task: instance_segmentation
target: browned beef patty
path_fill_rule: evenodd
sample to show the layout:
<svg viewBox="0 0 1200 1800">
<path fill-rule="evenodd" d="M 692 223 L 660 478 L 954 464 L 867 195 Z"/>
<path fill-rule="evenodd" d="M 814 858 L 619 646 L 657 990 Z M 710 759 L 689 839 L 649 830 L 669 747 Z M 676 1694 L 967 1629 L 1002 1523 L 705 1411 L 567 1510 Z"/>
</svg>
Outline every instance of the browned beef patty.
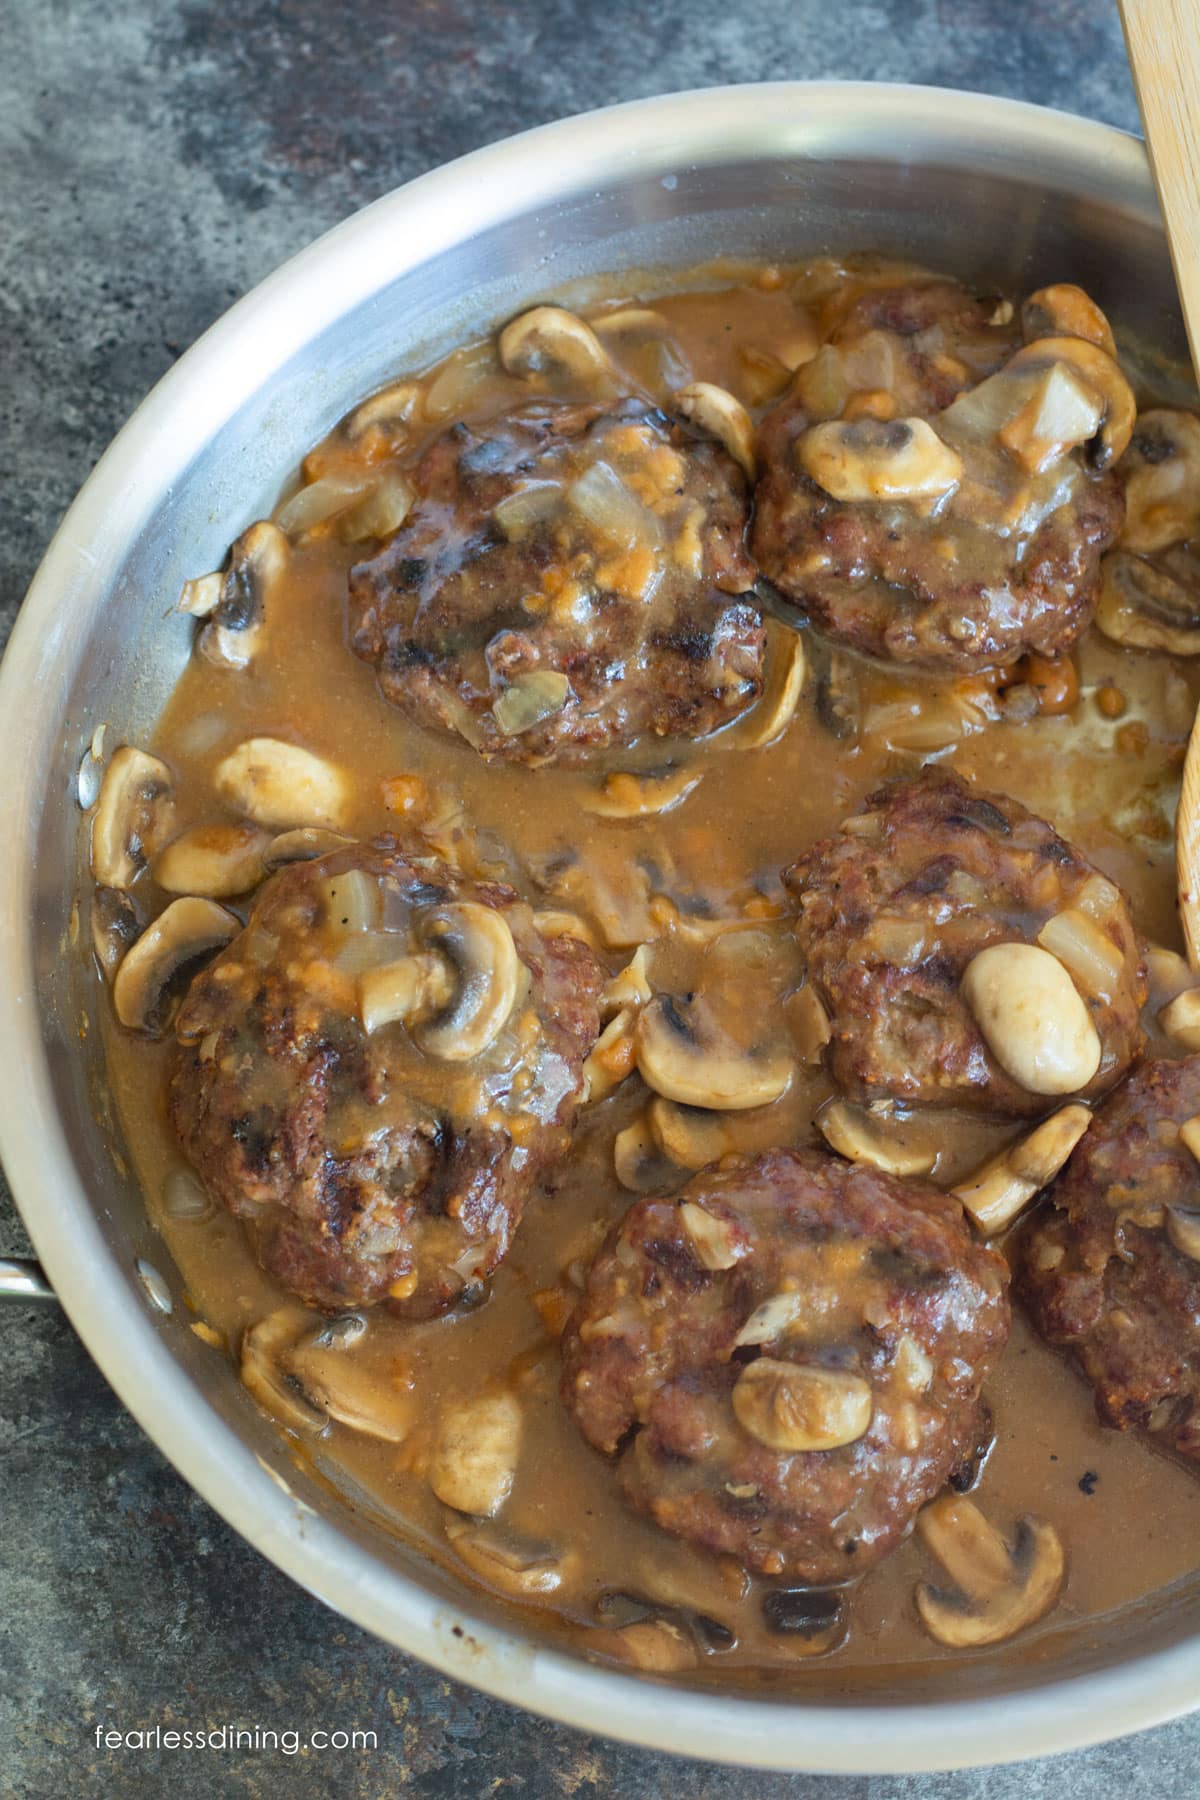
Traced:
<svg viewBox="0 0 1200 1800">
<path fill-rule="evenodd" d="M 1084 912 L 1082 928 L 1111 960 L 1114 974 L 1102 993 L 1071 971 L 1101 1040 L 1101 1062 L 1083 1097 L 1101 1095 L 1125 1073 L 1144 1045 L 1139 1015 L 1147 991 L 1141 946 L 1123 895 L 1047 824 L 1006 795 L 976 792 L 949 771 L 929 767 L 917 777 L 883 788 L 834 836 L 812 846 L 783 875 L 798 903 L 797 932 L 812 982 L 831 1018 L 830 1068 L 840 1086 L 854 1098 L 964 1107 L 995 1115 L 1033 1116 L 1047 1111 L 1051 1101 L 1022 1089 L 994 1059 L 960 993 L 962 974 L 978 952 L 995 943 L 1033 941 L 1052 914 Z"/>
<path fill-rule="evenodd" d="M 884 1556 L 905 1536 L 916 1514 L 972 1452 L 980 1432 L 980 1387 L 1005 1345 L 1010 1324 L 1005 1262 L 970 1238 L 956 1203 L 928 1184 L 897 1179 L 818 1151 L 775 1150 L 703 1171 L 674 1196 L 637 1202 L 601 1247 L 563 1341 L 563 1396 L 589 1443 L 607 1455 L 619 1455 L 622 1485 L 630 1503 L 666 1530 L 762 1572 L 818 1584 L 850 1579 Z M 782 1448 L 811 1432 L 813 1412 L 795 1393 L 811 1392 L 814 1371 L 851 1390 L 854 1439 L 824 1450 Z"/>
<path fill-rule="evenodd" d="M 280 871 L 261 891 L 245 929 L 195 980 L 179 1013 L 169 1111 L 185 1152 L 213 1197 L 245 1222 L 263 1266 L 304 1300 L 328 1308 L 384 1301 L 405 1317 L 431 1317 L 471 1294 L 503 1258 L 533 1184 L 566 1150 L 586 1055 L 598 1031 L 597 996 L 603 973 L 588 947 L 570 937 L 541 938 L 527 908 L 507 886 L 470 882 L 434 857 L 411 854 L 387 837 Z M 372 971 L 407 970 L 427 985 L 406 1016 L 366 1030 L 360 1011 Z"/>
<path fill-rule="evenodd" d="M 972 402 L 974 385 L 995 373 L 1020 340 L 1011 319 L 949 281 L 876 290 L 859 299 L 818 361 L 800 370 L 790 391 L 762 423 L 753 551 L 763 573 L 822 629 L 841 643 L 891 661 L 969 671 L 1011 663 L 1027 652 L 1057 657 L 1071 646 L 1091 618 L 1102 552 L 1115 540 L 1124 514 L 1123 496 L 1115 475 L 1095 472 L 1077 450 L 1041 473 L 1028 473 L 995 440 L 985 405 Z M 887 421 L 899 432 L 905 420 L 924 420 L 963 460 L 956 489 L 935 500 L 836 499 L 805 470 L 799 458 L 800 440 L 819 422 L 838 417 L 851 395 L 868 410 L 855 429 L 867 437 Z"/>
<path fill-rule="evenodd" d="M 699 737 L 738 716 L 761 691 L 764 629 L 757 605 L 741 599 L 756 577 L 743 545 L 749 502 L 742 472 L 722 449 L 637 401 L 605 407 L 537 402 L 476 428 L 456 424 L 428 447 L 415 472 L 416 499 L 407 522 L 377 554 L 350 573 L 350 618 L 353 648 L 378 668 L 382 692 L 421 724 L 462 733 L 486 756 L 522 762 L 571 761 L 645 737 Z"/>
<path fill-rule="evenodd" d="M 1068 1349 L 1093 1388 L 1098 1416 L 1111 1426 L 1146 1428 L 1189 1458 L 1200 1459 L 1200 1237 L 1200 1165 L 1179 1137 L 1179 1128 L 1200 1113 L 1200 1055 L 1180 1061 L 1149 1061 L 1105 1103 L 1023 1239 L 1017 1275 L 1021 1295 L 1041 1333 L 1053 1344 Z"/>
</svg>

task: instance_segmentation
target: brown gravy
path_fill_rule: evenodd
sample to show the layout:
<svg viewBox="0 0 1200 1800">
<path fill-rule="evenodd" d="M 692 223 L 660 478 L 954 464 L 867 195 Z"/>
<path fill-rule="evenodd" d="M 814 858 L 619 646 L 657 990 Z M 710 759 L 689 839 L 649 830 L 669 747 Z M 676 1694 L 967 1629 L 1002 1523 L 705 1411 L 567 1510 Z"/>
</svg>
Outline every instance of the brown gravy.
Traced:
<svg viewBox="0 0 1200 1800">
<path fill-rule="evenodd" d="M 603 771 L 488 767 L 469 746 L 421 732 L 379 696 L 374 673 L 346 648 L 344 585 L 355 550 L 318 531 L 297 547 L 285 614 L 268 619 L 267 638 L 250 671 L 224 671 L 194 657 L 163 714 L 151 746 L 175 774 L 180 828 L 219 816 L 211 782 L 216 761 L 241 738 L 268 733 L 296 739 L 346 770 L 356 799 L 351 829 L 363 838 L 396 826 L 383 783 L 410 774 L 455 789 L 473 826 L 496 835 L 528 869 L 572 843 L 594 872 L 619 888 L 643 856 L 653 862 L 658 891 L 688 906 L 760 919 L 768 983 L 795 984 L 778 872 L 803 846 L 838 825 L 885 776 L 917 769 L 930 747 L 906 742 L 903 709 L 923 718 L 951 685 L 849 660 L 863 726 L 857 741 L 837 741 L 818 717 L 818 674 L 829 653 L 809 639 L 810 671 L 795 719 L 773 745 L 743 753 L 719 737 L 681 753 L 703 776 L 684 804 L 656 818 L 612 823 L 579 808 Z M 677 1542 L 627 1510 L 610 1467 L 585 1446 L 557 1397 L 558 1351 L 532 1296 L 552 1288 L 632 1200 L 613 1175 L 612 1138 L 645 1101 L 637 1077 L 582 1114 L 572 1155 L 552 1194 L 532 1198 L 513 1249 L 480 1309 L 418 1326 L 375 1313 L 355 1353 L 387 1380 L 411 1383 L 414 1427 L 403 1446 L 380 1443 L 339 1426 L 305 1452 L 336 1485 L 344 1477 L 395 1530 L 471 1582 L 446 1535 L 447 1514 L 420 1474 L 438 1408 L 476 1389 L 479 1370 L 510 1370 L 526 1411 L 525 1449 L 504 1524 L 551 1546 L 578 1545 L 577 1575 L 538 1607 L 540 1621 L 587 1653 L 599 1594 L 620 1589 L 720 1619 L 737 1641 L 706 1659 L 701 1679 L 843 1689 L 885 1664 L 916 1678 L 946 1656 L 919 1626 L 912 1590 L 937 1570 L 915 1538 L 858 1586 L 844 1643 L 818 1658 L 763 1625 L 758 1587 L 740 1570 Z M 1035 1657 L 1106 1615 L 1105 1630 L 1120 1632 L 1119 1611 L 1196 1570 L 1196 1475 L 1095 1421 L 1087 1386 L 1018 1319 L 1001 1367 L 988 1385 L 997 1439 L 974 1497 L 1005 1531 L 1027 1510 L 1053 1521 L 1068 1551 L 1068 1581 L 1056 1611 L 1015 1644 L 977 1655 Z M 1178 948 L 1171 824 L 1184 745 L 1200 691 L 1200 668 L 1162 654 L 1126 652 L 1092 631 L 1078 649 L 1079 700 L 1069 713 L 989 725 L 935 752 L 966 776 L 1008 792 L 1045 817 L 1125 888 L 1146 937 Z M 124 1033 L 103 1009 L 112 1086 L 147 1202 L 218 1354 L 235 1357 L 244 1328 L 289 1301 L 258 1268 L 235 1222 L 222 1214 L 194 1224 L 167 1217 L 161 1199 L 165 1177 L 181 1161 L 163 1109 L 169 1044 Z M 759 410 L 817 337 L 816 279 L 799 271 L 741 270 L 720 285 L 653 299 L 693 377 L 723 384 Z M 808 1140 L 813 1110 L 832 1089 L 824 1074 L 809 1072 L 775 1107 L 727 1118 L 738 1149 Z M 654 986 L 679 991 L 712 976 L 711 954 L 668 929 L 654 944 Z M 934 1179 L 953 1181 L 1005 1137 L 1003 1127 L 948 1129 Z M 513 394 L 483 358 L 484 379 L 462 389 L 462 416 L 487 417 Z M 349 452 L 337 432 L 307 460 L 307 477 L 343 466 Z M 1096 694 L 1115 686 L 1127 703 L 1119 718 L 1105 717 Z M 482 366 L 470 350 L 443 364 L 443 372 Z M 634 375 L 647 380 L 646 348 L 629 351 Z"/>
</svg>

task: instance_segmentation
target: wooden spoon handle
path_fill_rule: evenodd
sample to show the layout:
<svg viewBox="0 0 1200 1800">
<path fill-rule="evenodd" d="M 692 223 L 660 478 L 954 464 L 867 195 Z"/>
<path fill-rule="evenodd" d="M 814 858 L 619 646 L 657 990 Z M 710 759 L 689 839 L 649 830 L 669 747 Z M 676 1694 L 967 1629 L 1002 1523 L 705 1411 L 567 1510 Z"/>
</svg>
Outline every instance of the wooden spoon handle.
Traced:
<svg viewBox="0 0 1200 1800">
<path fill-rule="evenodd" d="M 1124 33 L 1160 204 L 1164 217 L 1194 368 L 1200 377 L 1200 0 L 1119 0 Z M 1200 971 L 1200 713 L 1188 745 L 1176 822 L 1175 844 L 1179 907 L 1189 964 Z"/>
<path fill-rule="evenodd" d="M 1200 376 L 1200 0 L 1119 0 L 1126 43 L 1161 208 L 1164 215 L 1183 315 L 1188 333 L 1194 367 Z"/>
</svg>

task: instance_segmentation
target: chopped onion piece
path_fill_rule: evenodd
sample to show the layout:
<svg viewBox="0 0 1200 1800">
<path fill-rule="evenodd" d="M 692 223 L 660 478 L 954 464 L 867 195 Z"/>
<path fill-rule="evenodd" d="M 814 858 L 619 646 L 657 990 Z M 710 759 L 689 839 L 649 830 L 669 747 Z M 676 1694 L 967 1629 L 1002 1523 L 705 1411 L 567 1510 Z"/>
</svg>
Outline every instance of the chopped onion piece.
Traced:
<svg viewBox="0 0 1200 1800">
<path fill-rule="evenodd" d="M 569 679 L 561 672 L 538 669 L 519 674 L 493 704 L 493 714 L 500 730 L 507 736 L 518 735 L 562 710 L 569 693 Z"/>
<path fill-rule="evenodd" d="M 289 534 L 302 533 L 345 510 L 371 485 L 373 477 L 361 472 L 353 476 L 324 476 L 300 489 L 276 513 L 275 520 L 281 530 Z"/>
<path fill-rule="evenodd" d="M 399 529 L 407 517 L 415 497 L 413 489 L 407 480 L 395 470 L 383 475 L 372 489 L 346 515 L 341 524 L 341 535 L 345 541 L 356 542 L 372 538 L 386 538 Z"/>
<path fill-rule="evenodd" d="M 1110 1001 L 1118 990 L 1124 969 L 1124 960 L 1118 947 L 1092 918 L 1077 908 L 1070 908 L 1048 920 L 1038 935 L 1038 943 L 1077 977 L 1088 992 Z"/>
<path fill-rule="evenodd" d="M 605 462 L 597 460 L 569 490 L 566 497 L 568 506 L 609 540 L 625 548 L 631 548 L 638 544 L 655 542 L 659 536 L 657 521 L 626 487 L 614 470 Z"/>
<path fill-rule="evenodd" d="M 505 536 L 511 539 L 551 517 L 557 510 L 562 499 L 563 490 L 557 483 L 545 482 L 522 487 L 499 502 L 493 510 L 493 517 Z"/>
</svg>

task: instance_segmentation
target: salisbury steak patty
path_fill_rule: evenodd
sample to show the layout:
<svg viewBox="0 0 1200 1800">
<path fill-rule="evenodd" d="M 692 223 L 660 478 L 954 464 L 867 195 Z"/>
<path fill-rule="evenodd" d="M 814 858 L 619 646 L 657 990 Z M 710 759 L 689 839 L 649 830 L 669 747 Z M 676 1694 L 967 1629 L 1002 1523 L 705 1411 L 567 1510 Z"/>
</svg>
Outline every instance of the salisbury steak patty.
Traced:
<svg viewBox="0 0 1200 1800">
<path fill-rule="evenodd" d="M 743 546 L 749 499 L 741 471 L 720 447 L 687 435 L 678 423 L 637 401 L 610 406 L 533 403 L 476 429 L 458 423 L 429 446 L 414 474 L 416 498 L 407 522 L 375 557 L 350 573 L 350 614 L 353 648 L 377 666 L 384 695 L 421 723 L 461 733 L 485 755 L 530 763 L 573 759 L 647 735 L 696 737 L 738 716 L 760 693 L 764 632 L 757 606 L 731 598 L 749 590 L 756 575 Z"/>
<path fill-rule="evenodd" d="M 1054 657 L 1070 647 L 1091 618 L 1101 554 L 1117 537 L 1124 511 L 1120 486 L 1108 469 L 1127 439 L 1133 401 L 1115 363 L 1098 346 L 1072 338 L 1044 336 L 1018 350 L 1011 309 L 986 302 L 998 324 L 987 326 L 983 304 L 952 283 L 938 282 L 875 291 L 862 298 L 762 425 L 753 549 L 763 573 L 826 632 L 847 645 L 897 662 L 971 670 L 1011 663 L 1028 651 Z M 1109 433 L 1117 393 L 1128 397 L 1129 419 Z"/>
<path fill-rule="evenodd" d="M 852 1097 L 971 1108 L 996 1115 L 1031 1116 L 1046 1111 L 1062 1088 L 1031 1091 L 998 1060 L 962 994 L 963 976 L 978 954 L 993 945 L 1047 943 L 1066 970 L 1100 1042 L 1094 1076 L 1073 1090 L 1088 1099 L 1109 1089 L 1127 1069 L 1144 1044 L 1138 1016 L 1147 991 L 1140 944 L 1123 895 L 1045 822 L 1005 795 L 977 793 L 950 772 L 928 768 L 917 777 L 882 789 L 833 837 L 814 845 L 783 874 L 799 905 L 796 929 L 814 987 L 831 1018 L 831 1073 Z"/>
<path fill-rule="evenodd" d="M 1097 1413 L 1110 1426 L 1148 1428 L 1188 1457 L 1200 1459 L 1200 1187 L 1200 1165 L 1180 1137 L 1180 1128 L 1200 1113 L 1200 1055 L 1181 1061 L 1152 1061 L 1140 1068 L 1103 1106 L 1024 1239 L 1018 1267 L 1019 1290 L 1040 1331 L 1053 1344 L 1069 1349 L 1094 1389 Z"/>
<path fill-rule="evenodd" d="M 170 1113 L 186 1154 L 215 1198 L 246 1222 L 262 1265 L 305 1300 L 330 1308 L 385 1300 L 403 1316 L 426 1317 L 444 1310 L 494 1269 L 506 1252 L 526 1198 L 540 1174 L 564 1152 L 580 1088 L 582 1062 L 596 1035 L 600 967 L 586 946 L 570 937 L 542 939 L 527 908 L 507 886 L 471 882 L 430 856 L 411 856 L 388 837 L 280 871 L 262 890 L 245 929 L 196 979 L 177 1019 L 178 1054 L 170 1091 Z"/>
<path fill-rule="evenodd" d="M 974 1449 L 981 1430 L 980 1388 L 1008 1334 L 1007 1268 L 1001 1257 L 971 1241 L 956 1203 L 925 1183 L 905 1182 L 816 1151 L 776 1150 L 704 1171 L 672 1198 L 637 1202 L 601 1248 L 564 1339 L 563 1395 L 590 1444 L 608 1455 L 621 1454 L 620 1475 L 628 1501 L 667 1530 L 768 1574 L 821 1583 L 855 1577 L 896 1546 L 916 1514 Z"/>
</svg>

